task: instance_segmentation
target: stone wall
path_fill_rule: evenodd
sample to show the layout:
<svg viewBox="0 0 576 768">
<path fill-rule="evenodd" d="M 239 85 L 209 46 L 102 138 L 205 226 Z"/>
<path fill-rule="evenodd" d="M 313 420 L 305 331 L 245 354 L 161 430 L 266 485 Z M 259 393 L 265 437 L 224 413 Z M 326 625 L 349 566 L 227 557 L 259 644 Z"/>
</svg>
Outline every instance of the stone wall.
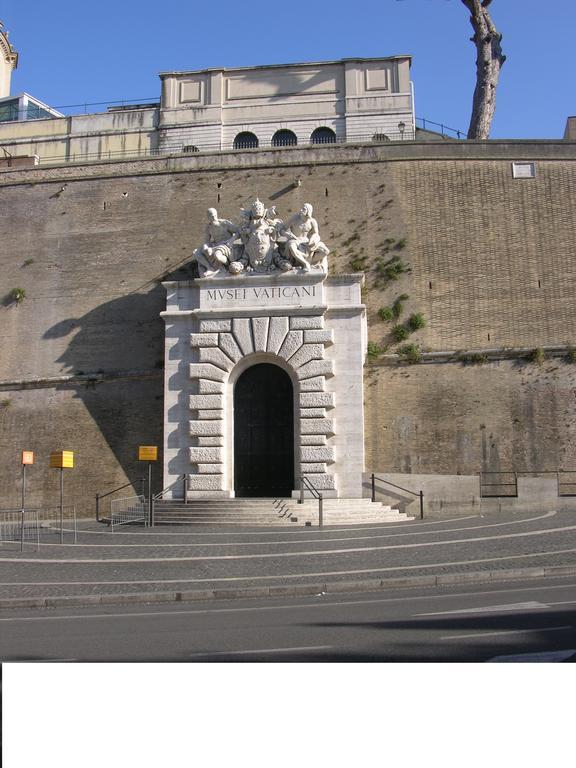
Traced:
<svg viewBox="0 0 576 768">
<path fill-rule="evenodd" d="M 163 327 L 159 314 L 166 300 L 161 280 L 188 279 L 193 274 L 185 262 L 201 239 L 207 205 L 216 205 L 222 215 L 233 218 L 254 194 L 276 205 L 284 218 L 311 201 L 325 241 L 332 247 L 331 270 L 339 274 L 362 268 L 366 271 L 369 336 L 374 345 L 389 346 L 391 324 L 381 320 L 377 311 L 407 293 L 403 319 L 416 311 L 424 316 L 427 326 L 410 337 L 426 350 L 445 351 L 568 345 L 575 339 L 576 239 L 576 148 L 567 142 L 448 142 L 436 144 L 349 145 L 255 151 L 7 171 L 0 173 L 0 266 L 2 274 L 0 376 L 0 481 L 4 507 L 18 502 L 18 451 L 26 447 L 38 451 L 37 481 L 31 480 L 35 502 L 53 502 L 55 482 L 46 467 L 49 450 L 70 449 L 78 452 L 78 469 L 70 472 L 70 487 L 79 505 L 88 508 L 95 492 L 135 478 L 141 470 L 134 458 L 138 443 L 161 444 Z M 511 360 L 468 366 L 458 362 L 397 366 L 379 355 L 366 371 L 367 470 L 407 472 L 475 473 L 480 469 L 574 469 L 574 365 L 559 359 L 539 365 Z M 412 270 L 385 285 L 378 271 L 378 261 L 395 257 Z M 535 161 L 536 179 L 512 179 L 512 160 Z M 24 288 L 25 296 L 19 303 L 11 299 L 13 288 Z"/>
</svg>

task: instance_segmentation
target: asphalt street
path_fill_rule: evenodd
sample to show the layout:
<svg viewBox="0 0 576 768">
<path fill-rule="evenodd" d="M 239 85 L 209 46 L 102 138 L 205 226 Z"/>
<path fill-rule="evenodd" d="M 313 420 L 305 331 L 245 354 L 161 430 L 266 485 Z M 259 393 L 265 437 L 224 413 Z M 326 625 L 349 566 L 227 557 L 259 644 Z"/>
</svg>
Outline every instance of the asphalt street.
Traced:
<svg viewBox="0 0 576 768">
<path fill-rule="evenodd" d="M 309 597 L 257 600 L 213 601 L 200 604 L 150 605 L 44 610 L 11 610 L 0 613 L 0 659 L 7 662 L 28 661 L 108 661 L 256 662 L 393 661 L 567 661 L 576 657 L 576 579 L 568 578 L 445 589 L 415 589 L 339 596 L 320 594 Z"/>
</svg>

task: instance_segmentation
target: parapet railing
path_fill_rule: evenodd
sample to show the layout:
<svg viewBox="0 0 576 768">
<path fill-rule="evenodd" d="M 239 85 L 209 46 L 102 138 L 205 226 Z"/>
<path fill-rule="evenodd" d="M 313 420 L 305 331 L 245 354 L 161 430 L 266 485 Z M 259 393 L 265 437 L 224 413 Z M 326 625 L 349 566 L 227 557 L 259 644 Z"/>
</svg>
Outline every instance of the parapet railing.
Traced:
<svg viewBox="0 0 576 768">
<path fill-rule="evenodd" d="M 133 481 L 125 484 L 112 490 L 102 494 L 98 493 L 95 494 L 96 516 L 96 522 L 102 522 L 102 519 L 100 517 L 100 504 L 101 500 L 117 492 L 126 488 L 134 485 Z M 136 482 L 141 482 L 142 486 L 141 490 L 143 496 L 144 494 L 146 477 L 136 478 Z"/>
<path fill-rule="evenodd" d="M 323 494 L 317 490 L 309 479 L 303 475 L 297 480 L 300 484 L 300 495 L 298 503 L 303 505 L 306 491 L 312 494 L 312 496 L 318 500 L 318 512 L 319 528 L 323 528 Z"/>
<path fill-rule="evenodd" d="M 419 498 L 420 514 L 420 519 L 424 519 L 424 494 L 422 490 L 417 492 L 395 484 L 387 480 L 372 473 L 371 476 L 371 501 L 376 502 L 376 482 L 379 482 L 415 496 Z"/>
</svg>

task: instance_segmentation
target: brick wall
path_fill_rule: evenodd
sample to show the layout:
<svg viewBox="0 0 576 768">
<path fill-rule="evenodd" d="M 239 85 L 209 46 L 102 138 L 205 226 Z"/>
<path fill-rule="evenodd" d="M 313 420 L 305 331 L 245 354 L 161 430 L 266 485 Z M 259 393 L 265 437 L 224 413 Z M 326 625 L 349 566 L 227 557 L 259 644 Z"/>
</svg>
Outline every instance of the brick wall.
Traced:
<svg viewBox="0 0 576 768">
<path fill-rule="evenodd" d="M 407 293 L 406 314 L 422 312 L 428 324 L 411 338 L 428 350 L 446 350 L 567 344 L 575 339 L 576 237 L 576 149 L 563 142 L 444 143 L 435 144 L 349 145 L 241 152 L 0 172 L 0 266 L 2 274 L 0 380 L 7 382 L 0 393 L 0 480 L 5 506 L 17 502 L 18 450 L 35 447 L 44 464 L 51 449 L 76 449 L 85 470 L 70 473 L 70 487 L 80 505 L 91 505 L 94 492 L 134 478 L 140 470 L 133 459 L 138 442 L 161 444 L 163 325 L 159 317 L 164 297 L 159 281 L 192 275 L 185 262 L 202 237 L 206 207 L 216 205 L 223 216 L 233 218 L 254 195 L 275 204 L 284 218 L 311 201 L 325 241 L 332 247 L 331 270 L 345 273 L 364 256 L 370 340 L 383 346 L 390 343 L 388 325 L 376 313 L 401 293 Z M 543 365 L 509 362 L 472 366 L 451 363 L 393 367 L 376 363 L 366 375 L 367 466 L 380 471 L 475 472 L 482 468 L 572 468 L 574 367 L 562 361 Z M 387 287 L 377 280 L 377 261 L 395 255 L 412 269 Z M 41 469 L 33 492 L 38 503 L 53 499 L 51 474 Z M 535 160 L 536 179 L 512 179 L 512 160 Z M 75 374 L 73 385 L 34 381 Z M 17 305 L 9 296 L 16 286 L 25 289 L 25 299 Z M 85 383 L 90 375 L 107 376 L 107 383 Z"/>
</svg>

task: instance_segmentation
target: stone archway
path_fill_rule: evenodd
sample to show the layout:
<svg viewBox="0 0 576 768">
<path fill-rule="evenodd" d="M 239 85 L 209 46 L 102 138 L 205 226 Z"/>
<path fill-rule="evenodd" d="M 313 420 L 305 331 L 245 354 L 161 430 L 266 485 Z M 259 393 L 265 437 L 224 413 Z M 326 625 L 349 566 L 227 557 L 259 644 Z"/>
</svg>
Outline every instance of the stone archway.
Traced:
<svg viewBox="0 0 576 768">
<path fill-rule="evenodd" d="M 294 429 L 293 386 L 289 375 L 281 367 L 268 363 L 256 363 L 245 370 L 235 382 L 234 391 L 234 489 L 236 497 L 289 497 L 294 487 Z"/>
</svg>

